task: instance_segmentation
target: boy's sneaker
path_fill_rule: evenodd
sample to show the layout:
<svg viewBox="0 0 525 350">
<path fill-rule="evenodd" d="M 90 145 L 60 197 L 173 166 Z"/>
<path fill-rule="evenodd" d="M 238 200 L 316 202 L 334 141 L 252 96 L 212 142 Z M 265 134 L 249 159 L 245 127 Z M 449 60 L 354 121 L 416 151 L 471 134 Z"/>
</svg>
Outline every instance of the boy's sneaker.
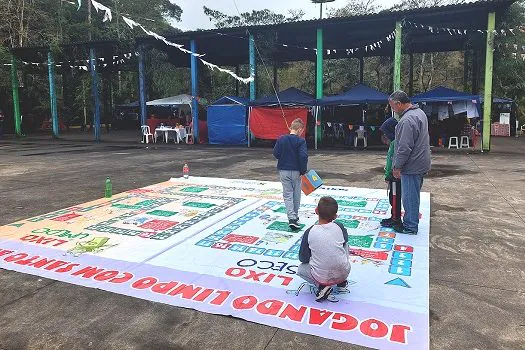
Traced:
<svg viewBox="0 0 525 350">
<path fill-rule="evenodd" d="M 401 233 L 409 235 L 417 235 L 417 233 L 418 232 L 414 231 L 404 228 L 403 231 L 402 233 L 401 231 Z"/>
<path fill-rule="evenodd" d="M 348 281 L 346 280 L 338 284 L 337 285 L 338 288 L 346 288 L 348 285 Z"/>
<path fill-rule="evenodd" d="M 380 221 L 381 226 L 386 227 L 392 227 L 392 226 L 394 222 L 392 218 L 387 218 L 389 219 L 384 219 Z"/>
<path fill-rule="evenodd" d="M 289 220 L 289 228 L 292 230 L 299 230 L 301 227 L 296 219 L 294 220 L 290 219 L 292 220 Z"/>
<path fill-rule="evenodd" d="M 320 286 L 319 289 L 316 294 L 316 299 L 314 300 L 319 301 L 326 300 L 331 293 L 332 291 L 332 287 L 330 286 Z"/>
</svg>

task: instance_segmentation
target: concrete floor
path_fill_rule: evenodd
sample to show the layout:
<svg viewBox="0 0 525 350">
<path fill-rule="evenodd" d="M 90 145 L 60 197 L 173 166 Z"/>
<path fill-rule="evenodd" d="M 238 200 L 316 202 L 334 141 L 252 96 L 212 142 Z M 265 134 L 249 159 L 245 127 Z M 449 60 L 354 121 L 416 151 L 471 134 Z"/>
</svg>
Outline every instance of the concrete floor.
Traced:
<svg viewBox="0 0 525 350">
<path fill-rule="evenodd" d="M 425 181 L 424 190 L 432 193 L 430 265 L 430 329 L 432 349 L 525 349 L 525 206 L 525 138 L 493 138 L 494 145 L 491 154 L 471 154 L 436 150 L 433 155 L 433 170 Z M 8 271 L 0 270 L 0 349 L 327 349 L 356 349 L 360 347 L 274 328 L 228 317 L 213 315 L 151 302 Z M 95 144 L 72 140 L 51 141 L 33 138 L 19 140 L 0 140 L 0 225 L 96 199 L 103 195 L 105 176 L 111 176 L 115 193 L 164 181 L 173 176 L 180 176 L 183 162 L 189 160 L 192 175 L 268 180 L 276 180 L 275 163 L 269 149 L 226 148 L 174 145 L 151 147 L 135 143 L 110 142 Z M 385 151 L 310 151 L 310 167 L 316 169 L 326 182 L 336 185 L 376 188 L 386 187 L 381 176 Z"/>
</svg>

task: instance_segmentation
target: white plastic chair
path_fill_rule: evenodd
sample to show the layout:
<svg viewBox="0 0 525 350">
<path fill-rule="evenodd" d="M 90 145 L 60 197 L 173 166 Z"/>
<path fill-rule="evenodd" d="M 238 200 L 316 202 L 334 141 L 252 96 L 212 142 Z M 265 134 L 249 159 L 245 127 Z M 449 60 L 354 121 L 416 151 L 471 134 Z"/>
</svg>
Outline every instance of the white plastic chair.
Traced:
<svg viewBox="0 0 525 350">
<path fill-rule="evenodd" d="M 451 137 L 449 138 L 449 142 L 448 149 L 449 149 L 453 147 L 457 149 L 459 149 L 459 141 L 458 137 Z M 454 143 L 452 142 L 453 140 L 454 142 Z"/>
<path fill-rule="evenodd" d="M 366 131 L 364 130 L 365 129 L 361 127 L 357 130 L 356 131 L 356 135 L 354 138 L 354 147 L 357 148 L 359 139 L 360 140 L 363 140 L 364 148 L 367 148 L 367 142 Z"/>
<path fill-rule="evenodd" d="M 188 145 L 190 143 L 189 140 L 191 137 L 191 144 L 193 144 L 194 143 L 193 128 L 192 126 L 188 126 L 184 129 L 186 129 L 186 134 L 185 141 Z"/>
<path fill-rule="evenodd" d="M 334 123 L 334 132 L 335 136 L 337 139 L 342 138 L 344 138 L 344 131 L 343 124 L 338 123 Z"/>
<path fill-rule="evenodd" d="M 468 136 L 461 136 L 460 148 L 470 148 L 470 140 Z"/>
<path fill-rule="evenodd" d="M 525 132 L 525 124 L 521 126 L 520 131 L 520 135 L 523 135 Z"/>
<path fill-rule="evenodd" d="M 153 142 L 155 139 L 154 135 L 151 133 L 150 128 L 150 127 L 146 125 L 142 125 L 144 126 L 141 126 L 142 135 L 143 137 L 143 141 L 145 138 L 145 141 L 148 145 L 149 141 L 149 138 L 151 138 Z"/>
</svg>

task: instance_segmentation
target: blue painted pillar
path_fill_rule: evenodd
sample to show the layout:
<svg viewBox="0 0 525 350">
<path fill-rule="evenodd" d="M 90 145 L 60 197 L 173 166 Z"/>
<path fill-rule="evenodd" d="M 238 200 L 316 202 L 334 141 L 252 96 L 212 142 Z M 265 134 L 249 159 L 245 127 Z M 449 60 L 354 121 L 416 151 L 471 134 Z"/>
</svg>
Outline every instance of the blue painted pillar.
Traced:
<svg viewBox="0 0 525 350">
<path fill-rule="evenodd" d="M 197 99 L 199 94 L 198 87 L 198 72 L 197 57 L 191 54 L 191 85 L 192 101 L 193 135 L 194 139 L 194 143 L 198 143 L 199 139 L 199 134 L 198 101 Z M 190 44 L 190 48 L 192 52 L 196 53 L 197 45 L 195 40 L 191 40 Z"/>
<path fill-rule="evenodd" d="M 141 125 L 147 125 L 147 107 L 146 103 L 145 72 L 145 56 L 144 47 L 141 45 L 139 48 L 138 65 L 139 63 L 139 99 L 140 109 Z"/>
<path fill-rule="evenodd" d="M 54 69 L 55 67 L 52 53 L 50 50 L 48 53 L 48 70 L 49 84 L 50 102 L 50 106 L 52 121 L 52 130 L 54 138 L 58 138 L 59 134 L 58 114 L 57 107 L 57 101 L 55 87 L 55 74 Z"/>
<path fill-rule="evenodd" d="M 101 138 L 100 131 L 100 119 L 101 113 L 100 98 L 98 88 L 98 76 L 96 68 L 97 66 L 97 60 L 96 56 L 95 49 L 91 48 L 90 51 L 90 69 L 92 77 L 92 91 L 95 108 L 93 118 L 94 133 L 95 137 L 95 141 L 99 142 Z"/>
</svg>

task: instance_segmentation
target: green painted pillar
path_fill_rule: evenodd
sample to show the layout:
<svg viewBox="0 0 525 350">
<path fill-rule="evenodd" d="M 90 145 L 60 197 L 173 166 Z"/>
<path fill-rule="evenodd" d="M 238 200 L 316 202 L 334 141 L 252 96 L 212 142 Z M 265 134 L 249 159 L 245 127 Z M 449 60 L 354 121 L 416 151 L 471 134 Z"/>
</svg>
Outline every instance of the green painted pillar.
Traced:
<svg viewBox="0 0 525 350">
<path fill-rule="evenodd" d="M 484 92 L 483 122 L 482 149 L 485 151 L 490 151 L 491 125 L 492 92 L 493 74 L 493 61 L 494 41 L 495 19 L 495 11 L 488 14 L 488 20 L 486 48 L 485 69 Z"/>
<path fill-rule="evenodd" d="M 323 29 L 318 27 L 317 32 L 317 41 L 316 64 L 316 98 L 319 99 L 323 98 L 323 59 L 324 55 L 323 46 Z M 316 127 L 316 149 L 318 143 L 322 142 L 322 130 L 321 126 L 322 122 L 322 116 L 321 109 L 319 106 L 317 112 Z"/>
<path fill-rule="evenodd" d="M 396 22 L 395 38 L 395 42 L 394 65 L 394 72 L 393 77 L 394 75 L 393 87 L 394 91 L 401 90 L 401 63 L 402 41 L 402 23 L 399 21 Z"/>
<path fill-rule="evenodd" d="M 57 101 L 55 87 L 55 70 L 54 72 L 55 65 L 53 59 L 52 51 L 48 51 L 48 70 L 49 84 L 50 102 L 50 106 L 52 121 L 52 130 L 54 138 L 58 138 L 59 134 L 58 114 L 57 107 Z"/>
<path fill-rule="evenodd" d="M 16 58 L 14 54 L 12 54 L 11 57 L 12 62 L 11 66 L 12 88 L 13 101 L 14 109 L 13 107 L 14 114 L 13 112 L 14 117 L 15 133 L 18 136 L 22 136 L 21 123 L 20 103 L 19 100 L 19 83 L 17 73 L 17 62 Z"/>
<path fill-rule="evenodd" d="M 253 34 L 249 34 L 249 56 L 250 76 L 255 78 L 254 79 L 254 80 L 250 82 L 250 101 L 252 101 L 256 99 L 256 83 L 255 79 L 256 75 L 256 62 L 255 47 L 255 43 Z"/>
</svg>

